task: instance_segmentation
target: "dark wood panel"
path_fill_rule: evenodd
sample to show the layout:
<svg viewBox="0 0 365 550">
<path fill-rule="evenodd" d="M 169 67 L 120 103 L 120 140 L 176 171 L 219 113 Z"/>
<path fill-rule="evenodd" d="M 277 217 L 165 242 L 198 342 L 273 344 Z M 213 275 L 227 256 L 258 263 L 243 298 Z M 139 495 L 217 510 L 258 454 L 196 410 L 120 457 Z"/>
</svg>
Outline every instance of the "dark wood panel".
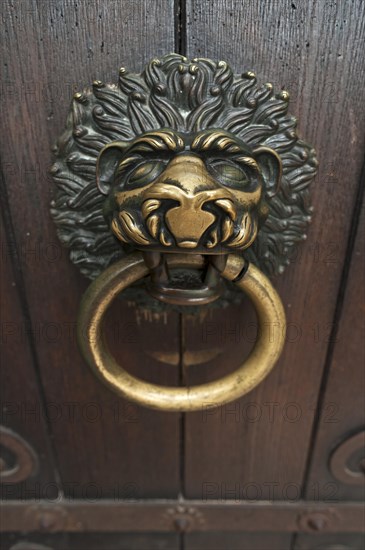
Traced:
<svg viewBox="0 0 365 550">
<path fill-rule="evenodd" d="M 190 497 L 200 497 L 204 483 L 212 483 L 210 498 L 224 498 L 227 492 L 242 495 L 248 484 L 253 483 L 251 498 L 279 498 L 296 499 L 300 494 L 322 374 L 330 337 L 364 151 L 364 91 L 358 84 L 358 75 L 365 69 L 360 44 L 364 37 L 364 12 L 360 1 L 349 3 L 286 2 L 279 0 L 269 3 L 249 1 L 240 3 L 229 0 L 209 2 L 187 0 L 187 55 L 226 59 L 237 71 L 254 70 L 261 82 L 271 81 L 279 90 L 282 86 L 292 91 L 290 111 L 298 117 L 300 134 L 317 148 L 320 164 L 319 174 L 313 186 L 312 196 L 315 212 L 307 240 L 299 249 L 295 260 L 282 277 L 275 282 L 286 309 L 289 330 L 285 350 L 273 372 L 258 388 L 243 399 L 225 408 L 222 415 L 220 411 L 206 419 L 201 415 L 188 415 L 186 419 L 186 494 Z M 213 378 L 229 366 L 227 356 L 237 367 L 246 345 L 242 336 L 234 342 L 228 334 L 222 355 L 203 367 Z M 214 317 L 219 330 L 234 324 L 243 329 L 247 317 L 244 305 L 240 311 L 232 308 Z M 185 348 L 191 351 L 202 348 L 201 331 L 191 328 L 187 319 Z M 249 414 L 262 414 L 257 421 L 247 419 L 247 403 L 255 404 Z M 214 344 L 205 341 L 206 348 Z"/>
<path fill-rule="evenodd" d="M 318 497 L 323 498 L 331 487 L 335 500 L 350 499 L 364 499 L 365 473 L 364 438 L 351 449 L 345 450 L 342 458 L 333 456 L 334 451 L 348 441 L 357 433 L 364 432 L 365 422 L 364 396 L 365 392 L 365 277 L 365 210 L 363 205 L 349 271 L 347 286 L 343 299 L 343 307 L 330 367 L 326 389 L 323 399 L 325 407 L 321 416 L 316 436 L 313 456 L 309 475 L 307 491 L 309 493 L 316 480 L 321 480 Z M 357 472 L 358 477 L 346 476 L 347 469 Z M 340 480 L 335 474 L 339 468 Z M 331 456 L 334 462 L 331 468 Z"/>
<path fill-rule="evenodd" d="M 119 66 L 123 65 L 138 71 L 149 58 L 174 48 L 173 3 L 167 0 L 110 2 L 64 1 L 41 3 L 34 1 L 4 3 L 3 50 L 5 55 L 2 74 L 3 98 L 3 114 L 2 153 L 16 244 L 30 309 L 31 323 L 41 336 L 34 338 L 43 384 L 51 410 L 51 423 L 63 485 L 67 495 L 83 498 L 117 497 L 134 499 L 143 496 L 176 496 L 179 483 L 179 435 L 177 415 L 165 415 L 138 409 L 119 399 L 96 380 L 80 357 L 75 340 L 75 324 L 80 298 L 88 283 L 77 271 L 59 245 L 49 213 L 49 204 L 55 188 L 47 174 L 51 160 L 50 148 L 63 127 L 73 90 L 90 83 L 93 79 L 116 80 Z M 111 325 L 119 330 L 111 335 L 119 349 L 119 357 L 132 371 L 170 385 L 177 380 L 177 366 L 161 364 L 145 353 L 160 352 L 161 334 L 164 334 L 163 349 L 176 352 L 178 345 L 177 315 L 172 315 L 145 318 L 126 304 L 115 304 Z"/>
<path fill-rule="evenodd" d="M 0 274 L 2 298 L 1 303 L 1 339 L 0 352 L 1 374 L 1 425 L 12 432 L 0 433 L 0 457 L 2 474 L 18 466 L 17 477 L 4 477 L 0 486 L 1 499 L 41 499 L 41 487 L 46 487 L 50 497 L 54 497 L 58 494 L 57 477 L 51 449 L 48 441 L 45 411 L 40 394 L 28 336 L 29 326 L 22 310 L 18 292 L 19 279 L 15 277 L 12 265 L 13 251 L 11 242 L 6 242 L 4 228 L 0 218 L 1 251 Z M 33 451 L 28 451 L 28 444 Z"/>
</svg>

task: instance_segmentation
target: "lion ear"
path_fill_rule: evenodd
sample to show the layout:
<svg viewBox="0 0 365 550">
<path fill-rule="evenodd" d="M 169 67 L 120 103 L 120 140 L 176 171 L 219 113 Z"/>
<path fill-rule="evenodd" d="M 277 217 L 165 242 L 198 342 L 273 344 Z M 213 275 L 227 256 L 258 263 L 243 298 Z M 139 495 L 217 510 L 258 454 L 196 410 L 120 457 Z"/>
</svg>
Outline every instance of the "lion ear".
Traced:
<svg viewBox="0 0 365 550">
<path fill-rule="evenodd" d="M 254 157 L 259 164 L 265 184 L 266 193 L 269 198 L 273 197 L 280 189 L 282 174 L 282 162 L 280 156 L 275 151 L 268 147 L 257 147 L 253 152 Z"/>
<path fill-rule="evenodd" d="M 120 160 L 124 154 L 126 149 L 129 144 L 126 142 L 113 142 L 103 147 L 98 157 L 96 167 L 96 179 L 97 185 L 101 193 L 105 195 L 108 194 L 113 183 L 113 179 L 115 171 Z"/>
</svg>

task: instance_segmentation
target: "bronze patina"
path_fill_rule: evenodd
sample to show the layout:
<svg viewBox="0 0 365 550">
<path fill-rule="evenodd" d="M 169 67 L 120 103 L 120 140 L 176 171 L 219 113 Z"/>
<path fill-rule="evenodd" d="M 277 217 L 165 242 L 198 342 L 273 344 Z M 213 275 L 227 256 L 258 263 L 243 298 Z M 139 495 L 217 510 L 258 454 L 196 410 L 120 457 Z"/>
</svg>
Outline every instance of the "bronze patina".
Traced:
<svg viewBox="0 0 365 550">
<path fill-rule="evenodd" d="M 194 411 L 203 409 L 209 406 L 222 405 L 236 399 L 250 391 L 268 375 L 279 358 L 285 342 L 285 313 L 279 296 L 268 279 L 259 269 L 252 265 L 248 267 L 244 277 L 238 278 L 244 266 L 244 259 L 236 254 L 229 255 L 222 275 L 226 280 L 236 281 L 237 288 L 249 296 L 257 312 L 260 329 L 258 338 L 250 355 L 235 371 L 217 380 L 192 387 L 168 387 L 151 383 L 136 377 L 115 361 L 102 337 L 102 324 L 105 312 L 117 293 L 148 274 L 148 269 L 140 252 L 136 252 L 106 269 L 88 288 L 82 300 L 78 322 L 78 333 L 79 345 L 85 359 L 93 371 L 110 389 L 128 400 L 150 408 L 167 411 Z M 203 268 L 203 255 L 184 254 L 169 254 L 167 260 L 170 267 Z"/>
<path fill-rule="evenodd" d="M 86 276 L 94 279 L 107 267 L 136 248 L 147 251 L 197 253 L 211 256 L 244 250 L 244 256 L 269 276 L 282 273 L 298 243 L 304 239 L 312 211 L 307 188 L 316 171 L 317 163 L 314 150 L 297 136 L 296 119 L 288 113 L 289 95 L 286 91 L 275 92 L 270 82 L 259 86 L 254 72 L 235 75 L 226 62 L 206 59 L 188 59 L 176 53 L 158 59 L 152 59 L 140 74 L 129 73 L 125 68 L 120 69 L 118 84 L 110 84 L 94 81 L 93 86 L 75 94 L 65 130 L 54 149 L 57 158 L 51 170 L 57 186 L 57 193 L 51 207 L 61 241 L 70 248 L 70 258 Z M 124 295 L 147 307 L 160 307 L 156 301 L 148 300 L 146 293 L 135 288 Z M 165 270 L 164 262 L 155 255 L 149 261 L 151 266 L 160 265 Z M 182 271 L 178 273 L 180 287 L 189 279 Z M 238 299 L 232 284 L 229 299 Z"/>
<path fill-rule="evenodd" d="M 236 76 L 226 62 L 206 59 L 188 59 L 175 53 L 151 61 L 140 75 L 121 69 L 118 84 L 104 84 L 99 81 L 74 97 L 66 129 L 55 147 L 56 161 L 51 170 L 59 190 L 51 208 L 61 239 L 70 249 L 71 258 L 88 277 L 95 278 L 82 300 L 78 325 L 80 349 L 89 365 L 105 384 L 124 397 L 149 407 L 168 411 L 191 411 L 201 409 L 208 403 L 219 405 L 233 400 L 250 391 L 270 372 L 280 355 L 285 341 L 285 314 L 280 299 L 267 276 L 282 273 L 294 246 L 303 239 L 311 216 L 308 187 L 318 167 L 314 150 L 297 136 L 295 118 L 287 113 L 289 94 L 285 91 L 275 93 L 271 84 L 258 85 L 252 71 Z M 212 303 L 222 305 L 223 281 L 230 285 L 227 299 L 244 291 L 254 303 L 260 326 L 258 339 L 250 355 L 236 371 L 216 381 L 189 388 L 184 387 L 168 388 L 139 380 L 115 362 L 102 337 L 102 324 L 105 311 L 119 292 L 147 308 L 166 303 L 181 307 Z M 142 284 L 142 294 L 135 288 Z"/>
</svg>

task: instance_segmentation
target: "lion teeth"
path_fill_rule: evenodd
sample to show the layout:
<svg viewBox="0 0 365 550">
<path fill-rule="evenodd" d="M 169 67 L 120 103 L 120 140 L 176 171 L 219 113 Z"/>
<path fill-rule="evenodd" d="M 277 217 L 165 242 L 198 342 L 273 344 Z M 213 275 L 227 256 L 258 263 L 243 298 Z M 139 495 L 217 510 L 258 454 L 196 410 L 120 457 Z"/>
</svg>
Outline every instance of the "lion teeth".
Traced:
<svg viewBox="0 0 365 550">
<path fill-rule="evenodd" d="M 153 215 L 148 218 L 146 223 L 149 231 L 152 236 L 156 239 L 158 238 L 159 222 L 159 218 L 157 215 Z"/>
<path fill-rule="evenodd" d="M 161 205 L 161 201 L 157 199 L 149 199 L 144 202 L 142 206 L 142 214 L 145 219 L 148 215 L 155 210 Z"/>
<path fill-rule="evenodd" d="M 234 207 L 234 205 L 232 201 L 228 199 L 219 199 L 215 201 L 215 204 L 222 208 L 225 212 L 229 214 L 233 221 L 235 221 L 237 217 L 237 213 Z"/>
<path fill-rule="evenodd" d="M 167 237 L 165 233 L 166 232 L 162 230 L 160 234 L 160 242 L 165 246 L 171 246 L 171 242 L 167 239 Z"/>
<path fill-rule="evenodd" d="M 222 238 L 221 242 L 224 242 L 232 235 L 234 227 L 232 220 L 230 218 L 226 217 L 223 223 L 222 228 Z"/>
<path fill-rule="evenodd" d="M 216 246 L 218 242 L 218 233 L 217 229 L 214 229 L 211 233 L 211 240 L 207 243 L 207 247 L 210 248 L 212 248 Z"/>
</svg>

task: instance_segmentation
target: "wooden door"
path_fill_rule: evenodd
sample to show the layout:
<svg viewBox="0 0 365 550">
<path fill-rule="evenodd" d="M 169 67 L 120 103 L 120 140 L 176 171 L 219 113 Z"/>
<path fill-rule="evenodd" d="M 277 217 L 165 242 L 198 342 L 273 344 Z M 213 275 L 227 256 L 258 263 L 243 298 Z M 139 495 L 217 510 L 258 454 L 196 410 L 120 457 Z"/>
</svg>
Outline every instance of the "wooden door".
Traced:
<svg viewBox="0 0 365 550">
<path fill-rule="evenodd" d="M 4 549 L 185 549 L 190 550 L 362 548 L 363 463 L 360 437 L 364 432 L 364 231 L 362 166 L 364 155 L 364 10 L 361 0 L 351 2 L 194 0 L 3 1 L 1 98 L 2 102 L 2 293 L 4 302 L 2 324 L 2 528 Z M 299 118 L 300 132 L 318 151 L 320 168 L 311 192 L 315 211 L 306 242 L 297 250 L 288 269 L 275 283 L 287 313 L 288 331 L 284 353 L 271 375 L 247 396 L 227 406 L 190 414 L 164 413 L 141 408 L 114 395 L 96 379 L 81 357 L 74 337 L 78 304 L 88 282 L 74 267 L 59 242 L 48 210 L 55 188 L 48 172 L 51 161 L 51 146 L 63 128 L 72 94 L 96 79 L 114 83 L 120 64 L 138 72 L 149 59 L 172 51 L 199 58 L 226 59 L 237 72 L 254 69 L 260 80 L 291 91 L 290 111 Z M 175 313 L 142 313 L 123 301 L 113 308 L 109 329 L 116 355 L 136 374 L 166 385 L 178 384 L 183 370 L 190 384 L 218 376 L 239 364 L 243 352 L 252 340 L 247 303 L 195 316 Z"/>
</svg>

